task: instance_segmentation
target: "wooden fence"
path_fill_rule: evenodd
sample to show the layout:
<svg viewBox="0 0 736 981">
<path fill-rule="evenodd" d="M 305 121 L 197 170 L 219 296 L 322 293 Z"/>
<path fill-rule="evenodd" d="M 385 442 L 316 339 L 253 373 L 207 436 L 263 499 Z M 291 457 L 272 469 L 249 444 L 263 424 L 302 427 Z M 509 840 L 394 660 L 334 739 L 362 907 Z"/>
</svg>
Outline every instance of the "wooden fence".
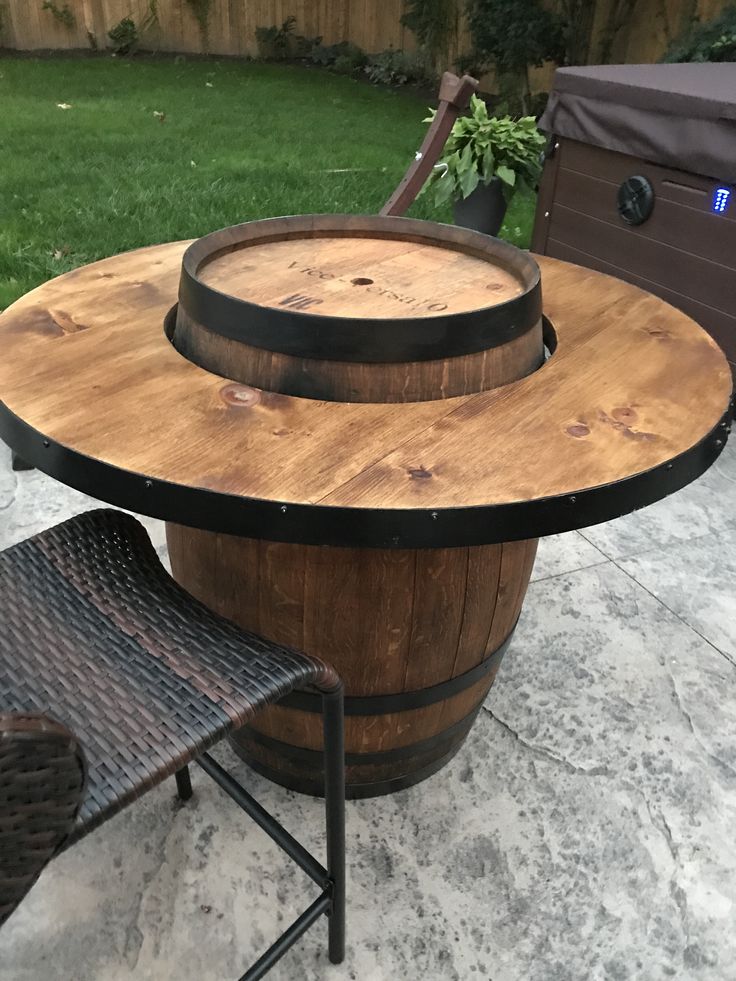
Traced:
<svg viewBox="0 0 736 981">
<path fill-rule="evenodd" d="M 297 32 L 309 37 L 323 36 L 326 44 L 349 39 L 367 51 L 377 51 L 390 47 L 411 47 L 412 35 L 399 24 L 404 0 L 229 0 L 211 0 L 207 28 L 207 45 L 211 54 L 256 56 L 255 29 L 261 26 L 279 25 L 290 15 L 297 16 Z M 101 48 L 107 44 L 107 31 L 128 15 L 139 25 L 150 13 L 150 0 L 56 0 L 60 10 L 66 2 L 74 15 L 75 24 L 69 28 L 42 7 L 42 0 L 0 0 L 0 8 L 4 8 L 4 46 L 18 49 L 67 49 L 90 48 L 92 37 Z M 203 52 L 204 46 L 203 33 L 187 0 L 158 0 L 157 23 L 145 32 L 141 46 L 150 50 L 185 52 Z"/>
<path fill-rule="evenodd" d="M 202 30 L 188 0 L 157 0 L 157 21 L 144 32 L 141 45 L 143 49 L 243 56 L 257 56 L 255 29 L 261 26 L 279 25 L 291 14 L 297 18 L 297 31 L 309 37 L 322 36 L 326 44 L 348 39 L 370 53 L 390 48 L 413 50 L 414 36 L 400 24 L 405 0 L 211 0 L 206 32 Z M 144 23 L 152 8 L 151 0 L 55 0 L 58 10 L 67 6 L 74 16 L 73 26 L 66 26 L 49 11 L 42 9 L 44 0 L 0 0 L 0 46 L 19 50 L 105 48 L 109 29 L 130 15 L 137 25 Z M 658 61 L 669 42 L 693 15 L 709 20 L 723 8 L 728 0 L 589 0 L 595 7 L 589 60 L 597 61 L 604 47 L 602 41 L 610 31 L 608 55 L 610 60 L 633 63 Z M 463 27 L 446 59 L 450 67 L 459 52 L 471 48 Z M 550 69 L 533 72 L 534 88 L 549 88 Z"/>
</svg>

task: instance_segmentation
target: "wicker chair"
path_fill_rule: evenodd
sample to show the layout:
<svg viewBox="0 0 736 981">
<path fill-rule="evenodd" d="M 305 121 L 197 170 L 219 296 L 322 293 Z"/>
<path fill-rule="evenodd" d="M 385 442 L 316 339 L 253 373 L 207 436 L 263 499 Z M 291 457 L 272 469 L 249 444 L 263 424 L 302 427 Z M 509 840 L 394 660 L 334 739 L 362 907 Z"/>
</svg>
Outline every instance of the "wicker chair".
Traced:
<svg viewBox="0 0 736 981">
<path fill-rule="evenodd" d="M 100 509 L 80 516 L 0 553 L 0 925 L 9 917 L 51 859 L 165 779 L 175 774 L 179 796 L 186 800 L 192 793 L 187 764 L 195 760 L 320 886 L 320 895 L 243 977 L 243 981 L 261 978 L 313 923 L 326 913 L 329 921 L 329 958 L 336 964 L 344 958 L 344 762 L 342 685 L 333 670 L 316 659 L 247 634 L 198 603 L 165 573 L 141 524 L 121 512 Z M 206 752 L 229 732 L 243 725 L 262 707 L 303 686 L 322 693 L 325 736 L 325 789 L 327 820 L 327 869 L 322 866 Z"/>
</svg>

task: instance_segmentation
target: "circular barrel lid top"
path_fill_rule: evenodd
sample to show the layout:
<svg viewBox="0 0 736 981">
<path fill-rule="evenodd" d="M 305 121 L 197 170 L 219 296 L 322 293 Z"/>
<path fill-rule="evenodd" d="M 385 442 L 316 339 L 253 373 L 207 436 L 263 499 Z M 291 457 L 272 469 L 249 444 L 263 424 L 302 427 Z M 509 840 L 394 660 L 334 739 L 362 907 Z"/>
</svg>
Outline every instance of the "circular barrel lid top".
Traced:
<svg viewBox="0 0 736 981">
<path fill-rule="evenodd" d="M 209 530 L 283 541 L 404 548 L 480 544 L 548 535 L 608 519 L 664 497 L 701 474 L 720 453 L 729 432 L 732 380 L 726 359 L 713 340 L 687 316 L 653 296 L 609 276 L 539 256 L 550 357 L 540 369 L 517 382 L 477 394 L 402 404 L 328 402 L 262 391 L 217 376 L 183 358 L 170 343 L 163 325 L 176 303 L 186 242 L 142 249 L 91 264 L 44 284 L 0 314 L 0 435 L 29 462 L 62 481 L 106 501 L 139 512 Z M 280 308 L 281 288 L 292 290 L 292 279 L 280 281 L 284 266 L 326 270 L 336 279 L 302 273 L 305 295 L 321 299 L 324 319 L 365 314 L 368 321 L 390 320 L 398 303 L 407 322 L 417 318 L 410 305 L 385 296 L 367 304 L 367 283 L 353 284 L 355 277 L 390 282 L 395 293 L 412 254 L 410 244 L 392 245 L 383 260 L 385 242 L 353 234 L 343 263 L 338 241 L 317 239 L 311 262 L 287 241 L 259 244 L 251 256 L 280 268 L 273 278 L 247 276 L 247 258 L 226 249 L 201 269 L 194 244 L 194 275 L 212 289 L 238 281 L 235 299 L 269 310 Z M 474 310 L 485 279 L 465 257 L 456 280 L 436 256 L 434 244 L 422 244 L 427 290 L 411 279 L 417 301 L 434 300 L 433 279 L 453 312 Z M 496 300 L 517 288 L 501 268 L 487 278 Z"/>
<path fill-rule="evenodd" d="M 190 318 L 223 337 L 280 354 L 365 363 L 419 361 L 479 352 L 515 339 L 538 322 L 541 315 L 540 269 L 528 255 L 502 241 L 461 228 L 395 217 L 316 215 L 260 220 L 224 229 L 197 240 L 184 253 L 179 293 L 180 304 Z"/>
<path fill-rule="evenodd" d="M 523 281 L 514 271 L 477 256 L 443 246 L 397 238 L 374 238 L 357 231 L 349 236 L 337 237 L 333 234 L 312 238 L 283 238 L 218 255 L 198 272 L 200 280 L 207 285 L 237 298 L 273 308 L 286 307 L 332 317 L 380 319 L 415 318 L 445 312 L 464 312 L 504 302 L 522 293 Z"/>
</svg>

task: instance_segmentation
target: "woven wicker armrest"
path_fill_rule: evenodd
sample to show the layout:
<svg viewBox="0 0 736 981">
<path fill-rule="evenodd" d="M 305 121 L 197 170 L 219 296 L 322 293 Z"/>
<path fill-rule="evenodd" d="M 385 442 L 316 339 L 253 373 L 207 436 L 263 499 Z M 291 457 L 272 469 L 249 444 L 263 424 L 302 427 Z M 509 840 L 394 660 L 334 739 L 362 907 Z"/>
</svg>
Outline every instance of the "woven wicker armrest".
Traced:
<svg viewBox="0 0 736 981">
<path fill-rule="evenodd" d="M 327 691 L 340 685 L 334 671 L 319 660 L 244 631 L 209 610 L 183 590 L 165 571 L 141 523 L 123 512 L 102 509 L 77 516 L 0 554 L 0 711 L 46 714 L 67 726 L 83 744 L 89 770 L 87 789 L 70 842 L 79 838 L 213 746 L 229 732 L 245 724 L 260 709 L 298 688 L 317 686 Z"/>
<path fill-rule="evenodd" d="M 63 725 L 40 715 L 0 714 L 0 927 L 32 886 L 45 866 L 63 845 L 74 826 L 83 795 L 86 776 L 84 757 L 77 740 Z"/>
</svg>

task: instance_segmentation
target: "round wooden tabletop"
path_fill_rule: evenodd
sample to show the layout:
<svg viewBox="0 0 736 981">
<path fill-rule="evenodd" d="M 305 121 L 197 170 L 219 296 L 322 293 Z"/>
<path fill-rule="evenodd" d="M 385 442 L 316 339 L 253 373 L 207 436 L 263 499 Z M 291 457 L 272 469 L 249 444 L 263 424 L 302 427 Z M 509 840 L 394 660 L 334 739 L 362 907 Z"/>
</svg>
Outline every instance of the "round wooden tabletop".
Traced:
<svg viewBox="0 0 736 981">
<path fill-rule="evenodd" d="M 552 355 L 539 370 L 517 382 L 483 393 L 440 400 L 395 404 L 326 402 L 259 391 L 210 373 L 184 359 L 169 342 L 164 325 L 176 302 L 182 256 L 188 242 L 143 248 L 72 271 L 34 290 L 0 315 L 0 436 L 32 465 L 97 498 L 139 512 L 204 529 L 278 541 L 405 548 L 484 544 L 543 536 L 606 520 L 666 496 L 703 472 L 722 450 L 729 428 L 732 381 L 727 361 L 713 340 L 689 318 L 662 301 L 614 278 L 539 256 Z"/>
</svg>

